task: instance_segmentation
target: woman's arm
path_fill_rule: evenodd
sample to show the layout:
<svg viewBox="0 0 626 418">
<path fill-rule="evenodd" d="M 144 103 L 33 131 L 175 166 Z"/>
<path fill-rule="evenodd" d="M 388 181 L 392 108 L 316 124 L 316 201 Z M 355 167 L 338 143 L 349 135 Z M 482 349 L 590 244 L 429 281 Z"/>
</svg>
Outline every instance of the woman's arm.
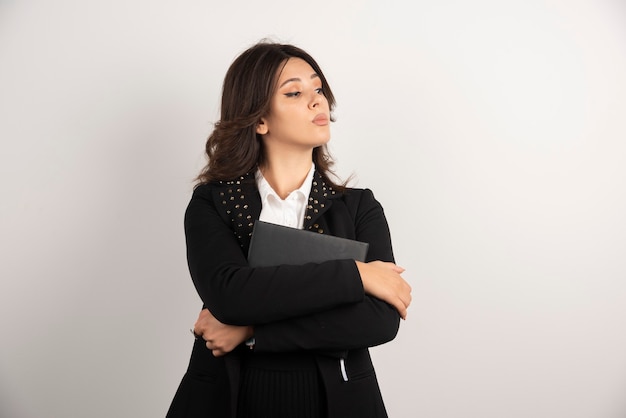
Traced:
<svg viewBox="0 0 626 418">
<path fill-rule="evenodd" d="M 256 351 L 278 352 L 300 350 L 313 350 L 332 351 L 375 346 L 393 340 L 399 328 L 399 315 L 397 309 L 373 296 L 366 296 L 359 302 L 312 314 L 264 324 L 255 324 Z M 387 223 L 380 205 L 373 197 L 370 191 L 364 191 L 355 216 L 357 239 L 371 243 L 368 258 L 392 261 L 393 257 Z M 196 325 L 198 330 L 207 331 L 207 335 L 213 335 L 211 323 L 199 321 Z M 385 265 L 390 269 L 394 264 L 375 261 L 364 265 Z M 231 336 L 236 336 L 237 329 L 233 327 Z M 230 341 L 222 344 L 231 346 Z M 220 327 L 215 331 L 221 331 Z"/>
<path fill-rule="evenodd" d="M 195 190 L 185 215 L 185 228 L 189 269 L 196 289 L 205 305 L 220 322 L 233 325 L 244 325 L 274 322 L 327 310 L 343 305 L 361 302 L 365 296 L 358 269 L 353 260 L 340 260 L 302 266 L 286 266 L 250 268 L 239 242 L 230 227 L 216 211 L 209 186 L 201 186 Z"/>
<path fill-rule="evenodd" d="M 230 352 L 243 342 L 253 337 L 253 327 L 249 326 L 243 326 L 227 325 L 220 322 L 214 317 L 208 309 L 202 309 L 192 331 L 196 338 L 203 338 L 207 349 L 211 350 L 213 355 L 217 357 L 221 356 Z"/>
<path fill-rule="evenodd" d="M 399 325 L 399 317 L 395 309 L 381 301 L 368 296 L 363 303 L 347 306 L 316 314 L 254 327 L 227 325 L 220 322 L 206 309 L 202 310 L 194 327 L 194 334 L 203 338 L 207 347 L 216 356 L 224 355 L 251 337 L 255 336 L 255 352 L 281 352 L 301 350 L 329 351 L 334 352 L 374 346 L 385 343 L 395 338 Z"/>
<path fill-rule="evenodd" d="M 256 350 L 274 352 L 298 350 L 342 350 L 375 346 L 389 341 L 396 337 L 399 326 L 400 316 L 397 309 L 376 297 L 366 296 L 362 301 L 306 316 L 255 326 Z M 353 213 L 357 240 L 370 243 L 367 265 L 375 265 L 374 260 L 394 262 L 390 233 L 382 207 L 375 199 L 370 190 L 364 190 Z M 406 307 L 410 303 L 410 288 Z"/>
<path fill-rule="evenodd" d="M 256 341 L 255 350 L 262 352 L 280 352 L 302 350 L 329 351 L 347 350 L 367 347 L 371 347 L 385 343 L 394 339 L 398 331 L 400 318 L 396 310 L 389 305 L 372 297 L 367 297 L 363 302 L 307 316 L 254 327 L 254 334 Z"/>
</svg>

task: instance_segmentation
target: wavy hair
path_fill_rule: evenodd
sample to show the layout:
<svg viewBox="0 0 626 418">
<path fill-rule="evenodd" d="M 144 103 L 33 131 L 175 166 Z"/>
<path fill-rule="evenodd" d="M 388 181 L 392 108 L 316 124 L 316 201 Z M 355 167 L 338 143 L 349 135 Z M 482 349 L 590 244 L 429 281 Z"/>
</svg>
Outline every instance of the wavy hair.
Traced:
<svg viewBox="0 0 626 418">
<path fill-rule="evenodd" d="M 265 155 L 260 135 L 255 132 L 260 119 L 269 113 L 271 100 L 276 88 L 277 76 L 289 58 L 300 58 L 307 62 L 318 75 L 331 112 L 335 106 L 335 100 L 331 89 L 318 64 L 307 52 L 293 45 L 263 41 L 254 45 L 239 55 L 230 66 L 223 82 L 220 120 L 215 123 L 213 131 L 206 141 L 206 153 L 207 163 L 196 179 L 201 184 L 213 181 L 229 181 L 250 172 L 265 162 Z M 313 149 L 313 161 L 317 170 L 328 183 L 338 190 L 345 190 L 345 183 L 339 184 L 331 180 L 330 176 L 337 178 L 331 168 L 334 162 L 325 144 Z"/>
</svg>

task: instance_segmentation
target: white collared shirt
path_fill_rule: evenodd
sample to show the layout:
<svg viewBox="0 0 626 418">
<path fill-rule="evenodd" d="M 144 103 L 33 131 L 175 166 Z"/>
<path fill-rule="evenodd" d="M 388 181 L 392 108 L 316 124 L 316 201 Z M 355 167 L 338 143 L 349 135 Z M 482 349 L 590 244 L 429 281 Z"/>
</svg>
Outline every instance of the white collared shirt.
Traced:
<svg viewBox="0 0 626 418">
<path fill-rule="evenodd" d="M 311 188 L 315 167 L 312 163 L 310 171 L 300 187 L 292 192 L 283 200 L 278 195 L 263 176 L 258 168 L 255 176 L 258 189 L 261 197 L 262 207 L 259 220 L 289 227 L 303 229 L 304 218 Z"/>
</svg>

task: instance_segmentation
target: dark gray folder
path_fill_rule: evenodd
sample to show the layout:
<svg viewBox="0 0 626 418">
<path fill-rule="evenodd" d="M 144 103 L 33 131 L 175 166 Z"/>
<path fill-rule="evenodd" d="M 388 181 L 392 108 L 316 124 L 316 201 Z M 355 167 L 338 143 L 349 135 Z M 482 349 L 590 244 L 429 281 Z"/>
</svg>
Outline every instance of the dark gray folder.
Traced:
<svg viewBox="0 0 626 418">
<path fill-rule="evenodd" d="M 347 259 L 353 259 L 359 261 L 365 261 L 369 244 L 362 242 L 274 224 L 256 220 L 253 230 L 248 255 L 248 262 L 251 267 L 258 267 L 282 265 L 299 265 L 307 263 L 319 263 L 330 260 Z"/>
</svg>

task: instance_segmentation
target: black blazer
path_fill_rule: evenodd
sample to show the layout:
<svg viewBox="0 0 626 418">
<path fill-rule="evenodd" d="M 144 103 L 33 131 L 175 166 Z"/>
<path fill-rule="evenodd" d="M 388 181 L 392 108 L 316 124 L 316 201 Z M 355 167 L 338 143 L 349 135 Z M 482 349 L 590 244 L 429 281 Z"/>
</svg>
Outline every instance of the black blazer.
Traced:
<svg viewBox="0 0 626 418">
<path fill-rule="evenodd" d="M 396 337 L 399 325 L 399 315 L 393 307 L 382 301 L 364 294 L 360 276 L 353 260 L 338 260 L 302 266 L 249 267 L 246 258 L 253 226 L 261 211 L 261 201 L 253 173 L 233 181 L 204 184 L 195 189 L 185 215 L 185 228 L 189 269 L 196 289 L 206 307 L 223 323 L 235 325 L 254 325 L 257 352 L 283 352 L 308 350 L 314 353 L 326 393 L 329 418 L 353 416 L 378 418 L 387 416 L 367 347 L 386 343 Z M 344 192 L 335 192 L 316 171 L 305 216 L 304 228 L 317 233 L 325 233 L 369 243 L 368 260 L 394 261 L 388 225 L 381 207 L 369 189 L 348 189 Z M 199 339 L 194 345 L 189 366 L 168 412 L 168 417 L 234 417 L 238 383 L 238 350 L 216 359 Z M 346 382 L 340 368 L 341 360 L 348 376 Z"/>
</svg>

